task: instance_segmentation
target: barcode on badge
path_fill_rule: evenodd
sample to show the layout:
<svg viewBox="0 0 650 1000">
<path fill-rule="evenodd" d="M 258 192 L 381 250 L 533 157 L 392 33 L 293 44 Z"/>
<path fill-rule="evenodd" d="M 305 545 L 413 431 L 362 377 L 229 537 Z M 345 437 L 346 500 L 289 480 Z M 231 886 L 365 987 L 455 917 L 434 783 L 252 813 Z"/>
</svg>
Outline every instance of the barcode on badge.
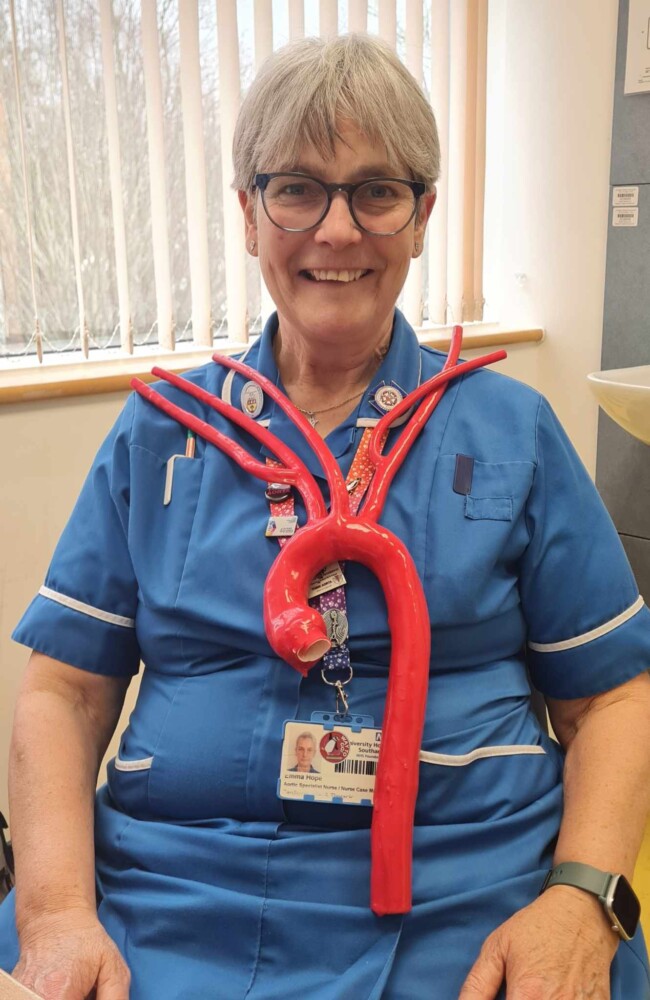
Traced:
<svg viewBox="0 0 650 1000">
<path fill-rule="evenodd" d="M 345 761 L 335 764 L 334 769 L 336 773 L 342 773 L 360 775 L 376 775 L 377 771 L 377 761 L 351 760 L 345 760 Z"/>
</svg>

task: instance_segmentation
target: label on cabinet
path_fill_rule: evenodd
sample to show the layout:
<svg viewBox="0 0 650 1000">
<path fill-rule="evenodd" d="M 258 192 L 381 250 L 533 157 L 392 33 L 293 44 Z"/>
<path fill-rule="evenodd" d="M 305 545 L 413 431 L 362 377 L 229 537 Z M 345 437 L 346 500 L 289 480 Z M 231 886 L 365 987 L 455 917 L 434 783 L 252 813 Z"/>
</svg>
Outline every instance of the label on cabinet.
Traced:
<svg viewBox="0 0 650 1000">
<path fill-rule="evenodd" d="M 613 207 L 612 225 L 615 227 L 634 227 L 638 226 L 638 207 L 625 208 L 617 207 Z"/>
<path fill-rule="evenodd" d="M 613 189 L 613 195 L 612 206 L 625 206 L 629 207 L 638 206 L 639 190 L 639 186 L 615 186 Z"/>
</svg>

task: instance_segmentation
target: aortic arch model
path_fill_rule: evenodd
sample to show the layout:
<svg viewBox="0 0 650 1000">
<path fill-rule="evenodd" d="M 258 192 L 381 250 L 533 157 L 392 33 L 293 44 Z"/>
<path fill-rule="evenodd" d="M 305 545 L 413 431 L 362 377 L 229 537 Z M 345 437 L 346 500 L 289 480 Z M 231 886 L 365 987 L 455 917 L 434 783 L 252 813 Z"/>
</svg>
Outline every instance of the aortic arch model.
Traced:
<svg viewBox="0 0 650 1000">
<path fill-rule="evenodd" d="M 424 592 L 413 561 L 402 541 L 378 522 L 391 483 L 414 442 L 453 379 L 506 357 L 504 350 L 458 364 L 463 332 L 459 325 L 453 331 L 449 354 L 441 371 L 413 391 L 379 420 L 370 439 L 368 455 L 375 471 L 360 514 L 352 515 L 344 477 L 323 439 L 277 386 L 248 366 L 228 356 L 214 354 L 214 361 L 256 383 L 284 412 L 303 434 L 323 468 L 330 491 L 329 513 L 317 483 L 303 462 L 274 434 L 231 405 L 185 379 L 154 366 L 151 372 L 229 419 L 273 452 L 279 464 L 265 465 L 219 430 L 160 395 L 156 390 L 134 377 L 130 385 L 144 398 L 227 455 L 258 479 L 294 486 L 304 501 L 307 520 L 279 551 L 264 584 L 264 624 L 269 643 L 279 657 L 305 676 L 331 647 L 322 616 L 308 604 L 308 589 L 315 574 L 330 562 L 352 560 L 363 564 L 377 577 L 384 591 L 391 637 L 391 653 L 381 746 L 377 769 L 371 832 L 371 909 L 378 915 L 408 912 L 411 907 L 411 879 L 413 823 L 418 784 L 419 759 L 430 667 L 430 625 Z M 382 454 L 390 427 L 417 405 L 388 454 Z"/>
</svg>

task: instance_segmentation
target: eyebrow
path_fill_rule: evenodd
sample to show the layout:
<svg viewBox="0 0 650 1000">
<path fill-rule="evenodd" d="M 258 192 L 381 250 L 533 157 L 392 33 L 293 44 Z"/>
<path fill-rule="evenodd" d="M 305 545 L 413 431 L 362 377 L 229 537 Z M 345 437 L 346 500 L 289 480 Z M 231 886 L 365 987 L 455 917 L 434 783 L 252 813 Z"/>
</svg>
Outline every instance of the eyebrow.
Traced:
<svg viewBox="0 0 650 1000">
<path fill-rule="evenodd" d="M 396 174 L 393 168 L 386 163 L 364 164 L 349 174 L 351 182 L 365 178 L 384 177 L 390 177 L 399 176 L 399 169 Z M 306 174 L 320 180 L 323 180 L 314 169 L 301 163 L 290 168 L 286 167 L 287 170 Z"/>
</svg>

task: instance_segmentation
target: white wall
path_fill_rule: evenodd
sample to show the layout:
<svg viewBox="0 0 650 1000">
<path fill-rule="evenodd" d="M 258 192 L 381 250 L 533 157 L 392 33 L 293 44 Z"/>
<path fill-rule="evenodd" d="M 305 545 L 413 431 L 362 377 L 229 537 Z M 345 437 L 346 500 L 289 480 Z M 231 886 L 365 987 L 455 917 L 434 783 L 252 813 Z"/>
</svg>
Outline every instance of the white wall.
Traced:
<svg viewBox="0 0 650 1000">
<path fill-rule="evenodd" d="M 570 0 L 490 0 L 491 35 L 490 106 L 492 130 L 502 133 L 498 157 L 493 155 L 488 180 L 489 207 L 486 287 L 492 287 L 496 301 L 491 311 L 504 323 L 543 324 L 548 339 L 532 356 L 527 352 L 523 369 L 517 358 L 516 373 L 548 395 L 592 475 L 595 469 L 597 406 L 586 384 L 586 373 L 600 369 L 617 22 L 618 0 Z M 521 285 L 515 276 L 518 272 L 527 276 Z"/>
<path fill-rule="evenodd" d="M 502 136 L 488 181 L 489 197 L 487 263 L 488 285 L 492 290 L 490 312 L 509 324 L 542 324 L 548 332 L 542 347 L 514 350 L 502 369 L 531 383 L 548 395 L 592 472 L 595 466 L 597 408 L 587 388 L 585 374 L 600 367 L 609 166 L 617 9 L 616 0 L 599 0 L 597 15 L 589 0 L 491 0 L 493 55 L 490 82 L 491 119 Z M 0 408 L 0 809 L 7 811 L 6 776 L 11 713 L 27 653 L 8 639 L 11 628 L 40 585 L 51 552 L 99 442 L 115 418 L 124 397 L 113 395 Z M 528 279 L 520 286 L 513 275 L 523 271 Z"/>
</svg>

